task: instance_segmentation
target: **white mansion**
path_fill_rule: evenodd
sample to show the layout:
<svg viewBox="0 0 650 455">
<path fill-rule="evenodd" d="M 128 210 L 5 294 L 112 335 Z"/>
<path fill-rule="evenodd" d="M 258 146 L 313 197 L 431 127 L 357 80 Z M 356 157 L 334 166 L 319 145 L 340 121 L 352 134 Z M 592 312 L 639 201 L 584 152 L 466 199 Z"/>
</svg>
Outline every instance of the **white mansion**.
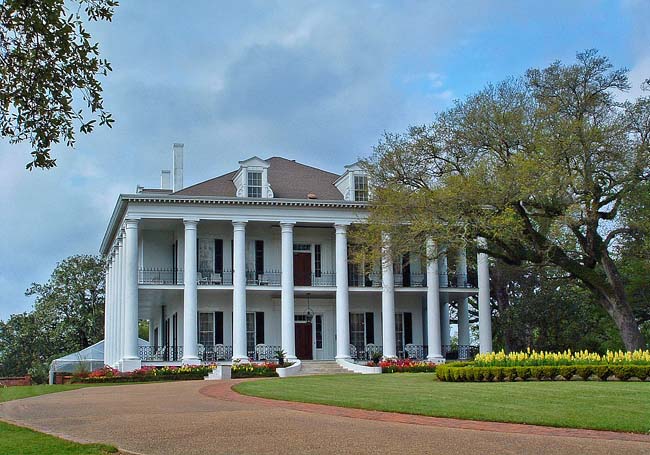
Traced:
<svg viewBox="0 0 650 455">
<path fill-rule="evenodd" d="M 183 187 L 183 144 L 175 144 L 173 171 L 162 171 L 160 189 L 138 188 L 136 194 L 120 194 L 100 249 L 107 259 L 104 363 L 126 372 L 144 365 L 173 365 L 234 360 L 271 359 L 279 349 L 285 350 L 288 359 L 362 361 L 379 352 L 386 358 L 413 357 L 442 362 L 450 350 L 450 301 L 458 304 L 458 356 L 465 358 L 472 351 L 467 297 L 478 293 L 480 351 L 492 350 L 487 256 L 478 254 L 477 279 L 468 278 L 465 252 L 427 261 L 412 253 L 393 263 L 387 254 L 381 265 L 367 270 L 348 262 L 347 228 L 354 223 L 363 223 L 367 216 L 368 181 L 359 165 L 348 165 L 341 176 L 279 157 L 264 160 L 254 157 L 240 162 L 237 170 L 192 186 Z M 138 346 L 139 320 L 149 321 L 149 346 Z M 455 261 L 454 273 L 448 273 L 447 261 Z"/>
</svg>

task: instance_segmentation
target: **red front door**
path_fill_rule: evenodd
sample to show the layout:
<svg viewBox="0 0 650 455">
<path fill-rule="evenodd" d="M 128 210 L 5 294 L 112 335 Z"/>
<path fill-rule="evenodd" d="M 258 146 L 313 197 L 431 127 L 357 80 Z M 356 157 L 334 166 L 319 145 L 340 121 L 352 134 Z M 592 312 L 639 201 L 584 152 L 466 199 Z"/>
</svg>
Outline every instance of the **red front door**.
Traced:
<svg viewBox="0 0 650 455">
<path fill-rule="evenodd" d="M 302 360 L 312 360 L 312 323 L 295 323 L 295 349 L 297 357 Z"/>
<path fill-rule="evenodd" d="M 296 252 L 294 255 L 294 285 L 299 286 L 311 286 L 311 253 Z"/>
</svg>

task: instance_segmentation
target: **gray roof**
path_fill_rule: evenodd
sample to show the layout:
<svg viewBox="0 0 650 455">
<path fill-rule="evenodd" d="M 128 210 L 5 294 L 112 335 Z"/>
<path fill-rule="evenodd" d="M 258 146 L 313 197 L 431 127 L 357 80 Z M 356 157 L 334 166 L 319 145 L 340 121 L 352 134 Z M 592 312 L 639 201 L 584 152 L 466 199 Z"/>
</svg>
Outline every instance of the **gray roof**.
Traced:
<svg viewBox="0 0 650 455">
<path fill-rule="evenodd" d="M 313 193 L 316 199 L 325 200 L 343 200 L 343 196 L 333 183 L 340 177 L 339 175 L 279 157 L 273 157 L 266 160 L 269 164 L 268 173 L 268 179 L 275 198 L 292 199 L 308 199 L 308 194 Z M 173 193 L 174 195 L 191 196 L 213 196 L 236 197 L 236 191 L 233 179 L 238 171 L 234 171 L 188 187 Z"/>
</svg>

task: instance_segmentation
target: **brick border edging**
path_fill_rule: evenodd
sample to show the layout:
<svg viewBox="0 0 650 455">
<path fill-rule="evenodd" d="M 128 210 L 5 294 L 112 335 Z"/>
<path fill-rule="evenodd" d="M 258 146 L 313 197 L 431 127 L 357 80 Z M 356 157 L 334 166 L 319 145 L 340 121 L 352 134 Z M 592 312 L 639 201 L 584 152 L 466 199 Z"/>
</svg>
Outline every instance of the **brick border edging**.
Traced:
<svg viewBox="0 0 650 455">
<path fill-rule="evenodd" d="M 279 400 L 242 395 L 232 390 L 232 386 L 247 380 L 231 380 L 205 386 L 198 391 L 208 397 L 230 401 L 282 408 L 298 411 L 336 416 L 394 423 L 401 423 L 446 428 L 530 435 L 579 438 L 638 442 L 650 444 L 650 435 L 599 430 L 564 428 L 512 423 L 457 419 L 453 418 L 436 417 L 381 411 L 367 410 L 326 405 Z"/>
</svg>

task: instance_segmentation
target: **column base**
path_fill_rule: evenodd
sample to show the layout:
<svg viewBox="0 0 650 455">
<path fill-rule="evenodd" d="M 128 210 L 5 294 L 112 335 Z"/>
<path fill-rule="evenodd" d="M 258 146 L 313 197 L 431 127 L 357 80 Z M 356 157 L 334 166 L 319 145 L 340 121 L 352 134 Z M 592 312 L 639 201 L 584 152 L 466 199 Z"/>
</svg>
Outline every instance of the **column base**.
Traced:
<svg viewBox="0 0 650 455">
<path fill-rule="evenodd" d="M 397 355 L 383 355 L 382 358 L 382 360 L 396 360 L 398 359 Z"/>
<path fill-rule="evenodd" d="M 141 360 L 139 359 L 123 359 L 119 361 L 119 368 L 118 366 L 119 371 L 124 372 L 130 372 L 141 368 Z"/>
<path fill-rule="evenodd" d="M 340 359 L 345 360 L 351 360 L 351 356 L 349 355 L 336 355 L 335 358 L 336 360 Z"/>
<path fill-rule="evenodd" d="M 298 360 L 298 358 L 294 355 L 286 355 L 285 358 L 285 362 L 294 362 Z"/>
<path fill-rule="evenodd" d="M 199 365 L 202 363 L 200 359 L 197 357 L 183 357 L 182 360 L 182 364 L 185 365 Z"/>
<path fill-rule="evenodd" d="M 232 358 L 232 362 L 245 363 L 250 363 L 250 358 L 249 360 L 248 356 L 233 356 Z"/>
<path fill-rule="evenodd" d="M 437 356 L 433 355 L 435 356 L 429 356 L 427 357 L 427 361 L 437 364 L 443 364 L 447 361 L 446 360 L 444 357 L 440 356 Z"/>
</svg>

